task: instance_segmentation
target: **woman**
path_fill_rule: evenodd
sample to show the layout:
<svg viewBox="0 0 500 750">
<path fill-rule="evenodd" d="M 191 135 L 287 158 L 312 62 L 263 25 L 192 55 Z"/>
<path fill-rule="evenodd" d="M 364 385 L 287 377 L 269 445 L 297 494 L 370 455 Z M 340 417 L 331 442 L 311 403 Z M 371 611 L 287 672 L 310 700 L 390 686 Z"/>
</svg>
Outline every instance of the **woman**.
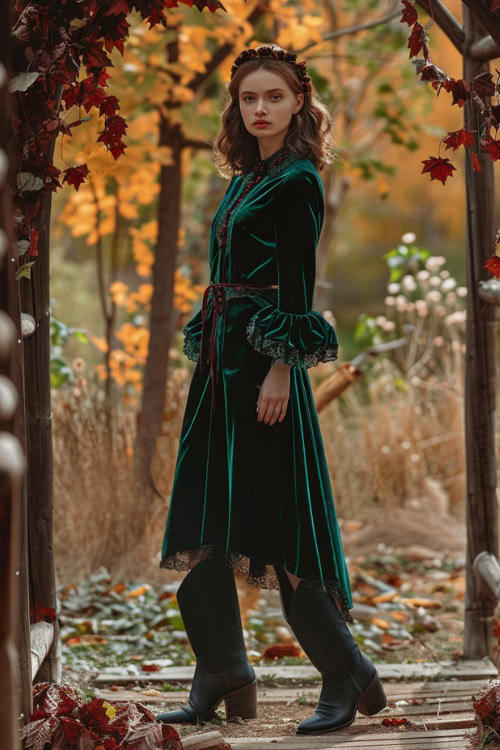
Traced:
<svg viewBox="0 0 500 750">
<path fill-rule="evenodd" d="M 357 709 L 370 716 L 387 705 L 376 668 L 359 648 L 346 624 L 353 604 L 318 419 L 307 368 L 337 358 L 338 342 L 334 328 L 312 306 L 315 272 L 315 254 L 324 216 L 324 191 L 316 168 L 331 160 L 328 150 L 332 121 L 326 109 L 314 98 L 304 62 L 296 64 L 295 57 L 278 46 L 244 50 L 234 61 L 229 86 L 230 99 L 215 146 L 233 177 L 212 221 L 210 236 L 210 284 L 205 290 L 202 309 L 185 326 L 184 352 L 198 364 L 191 382 L 184 417 L 160 567 L 190 571 L 178 588 L 178 604 L 197 662 L 188 705 L 156 717 L 166 723 L 195 723 L 213 718 L 218 705 L 225 700 L 226 716 L 256 717 L 256 679 L 246 653 L 233 570 L 237 569 L 259 587 L 279 589 L 284 615 L 305 653 L 323 676 L 323 689 L 315 714 L 298 725 L 298 733 L 331 731 L 353 723 Z"/>
</svg>

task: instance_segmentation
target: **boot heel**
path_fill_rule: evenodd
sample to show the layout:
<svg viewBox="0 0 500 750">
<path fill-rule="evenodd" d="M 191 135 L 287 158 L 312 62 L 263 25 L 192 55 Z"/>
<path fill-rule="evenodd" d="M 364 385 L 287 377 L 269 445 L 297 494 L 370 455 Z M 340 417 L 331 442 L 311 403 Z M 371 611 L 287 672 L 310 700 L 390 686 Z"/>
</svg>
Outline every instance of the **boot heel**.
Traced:
<svg viewBox="0 0 500 750">
<path fill-rule="evenodd" d="M 377 713 L 387 706 L 387 698 L 385 693 L 378 673 L 376 673 L 367 687 L 360 697 L 357 704 L 357 708 L 363 715 L 370 716 Z"/>
<path fill-rule="evenodd" d="M 225 697 L 225 705 L 226 719 L 234 718 L 238 716 L 244 719 L 257 718 L 257 685 L 256 681 L 234 691 Z"/>
</svg>

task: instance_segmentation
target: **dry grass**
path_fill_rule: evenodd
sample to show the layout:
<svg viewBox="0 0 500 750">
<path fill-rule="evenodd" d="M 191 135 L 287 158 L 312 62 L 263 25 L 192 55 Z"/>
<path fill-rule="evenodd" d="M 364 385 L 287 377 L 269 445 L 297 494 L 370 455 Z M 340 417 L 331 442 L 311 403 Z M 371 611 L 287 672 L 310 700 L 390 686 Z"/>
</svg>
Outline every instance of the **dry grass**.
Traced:
<svg viewBox="0 0 500 750">
<path fill-rule="evenodd" d="M 379 377 L 371 377 L 368 386 L 358 381 L 320 413 L 320 421 L 325 448 L 329 463 L 337 510 L 340 516 L 359 519 L 367 509 L 379 508 L 389 513 L 396 507 L 421 508 L 432 487 L 433 507 L 439 515 L 449 512 L 461 516 L 465 489 L 464 421 L 462 383 L 452 386 L 432 376 L 427 380 L 415 377 L 409 382 L 397 376 L 391 363 L 387 360 L 379 362 Z"/>
<path fill-rule="evenodd" d="M 136 407 L 119 407 L 109 415 L 97 390 L 88 386 L 84 378 L 80 378 L 76 387 L 53 392 L 54 502 L 54 541 L 58 580 L 65 583 L 79 580 L 103 564 L 115 578 L 128 577 L 163 582 L 169 579 L 169 571 L 159 571 L 158 564 L 178 444 L 178 437 L 187 393 L 188 369 L 178 368 L 172 370 L 167 389 L 168 406 L 161 434 L 158 439 L 152 474 L 160 496 L 154 502 L 144 496 L 134 477 L 133 450 L 136 428 Z"/>
</svg>

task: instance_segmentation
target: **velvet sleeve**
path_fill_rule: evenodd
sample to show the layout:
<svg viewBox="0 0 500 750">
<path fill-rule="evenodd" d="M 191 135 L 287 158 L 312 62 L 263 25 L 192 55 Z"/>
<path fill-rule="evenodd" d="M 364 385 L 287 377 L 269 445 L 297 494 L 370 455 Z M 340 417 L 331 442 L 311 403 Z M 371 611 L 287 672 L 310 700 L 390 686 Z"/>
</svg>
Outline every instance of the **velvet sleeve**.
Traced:
<svg viewBox="0 0 500 750">
<path fill-rule="evenodd" d="M 278 303 L 265 305 L 251 318 L 247 327 L 247 339 L 257 351 L 294 366 L 309 368 L 321 362 L 337 360 L 338 354 L 338 342 L 335 329 L 319 312 L 312 310 L 316 268 L 315 255 L 324 217 L 324 202 L 322 185 L 317 175 L 304 169 L 289 174 L 276 191 L 274 198 L 276 252 L 278 272 Z"/>
</svg>

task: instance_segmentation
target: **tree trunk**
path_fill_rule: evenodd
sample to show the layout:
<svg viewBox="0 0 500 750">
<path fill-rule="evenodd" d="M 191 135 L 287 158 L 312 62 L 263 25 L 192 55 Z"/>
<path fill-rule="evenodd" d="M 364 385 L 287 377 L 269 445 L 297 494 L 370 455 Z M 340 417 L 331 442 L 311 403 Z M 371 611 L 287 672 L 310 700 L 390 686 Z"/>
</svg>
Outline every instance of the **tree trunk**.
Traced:
<svg viewBox="0 0 500 750">
<path fill-rule="evenodd" d="M 182 131 L 179 125 L 162 118 L 160 129 L 160 145 L 168 145 L 172 150 L 173 164 L 161 167 L 160 190 L 158 210 L 158 235 L 153 270 L 153 291 L 150 322 L 150 339 L 144 377 L 142 400 L 142 408 L 138 424 L 136 450 L 136 464 L 139 480 L 142 486 L 154 491 L 154 487 L 151 477 L 151 463 L 154 452 L 156 438 L 160 432 L 164 412 L 169 353 L 175 320 L 173 320 L 173 300 L 180 215 Z"/>
<path fill-rule="evenodd" d="M 485 551 L 498 557 L 498 540 L 495 451 L 495 323 L 496 307 L 481 300 L 478 294 L 480 279 L 488 279 L 488 273 L 483 266 L 494 251 L 494 187 L 493 164 L 488 154 L 475 147 L 482 171 L 473 171 L 469 154 L 466 159 L 467 231 L 467 323 L 466 328 L 467 346 L 465 370 L 465 422 L 467 493 L 467 537 L 464 654 L 465 659 L 476 659 L 493 653 L 492 621 L 497 598 L 473 571 L 472 565 L 478 553 Z M 469 80 L 489 69 L 489 65 L 470 57 L 469 49 L 472 44 L 485 35 L 486 31 L 475 15 L 463 5 L 463 21 L 465 36 L 463 64 L 463 78 Z M 464 107 L 464 128 L 478 128 L 477 142 L 485 120 L 475 102 L 467 101 Z"/>
</svg>

